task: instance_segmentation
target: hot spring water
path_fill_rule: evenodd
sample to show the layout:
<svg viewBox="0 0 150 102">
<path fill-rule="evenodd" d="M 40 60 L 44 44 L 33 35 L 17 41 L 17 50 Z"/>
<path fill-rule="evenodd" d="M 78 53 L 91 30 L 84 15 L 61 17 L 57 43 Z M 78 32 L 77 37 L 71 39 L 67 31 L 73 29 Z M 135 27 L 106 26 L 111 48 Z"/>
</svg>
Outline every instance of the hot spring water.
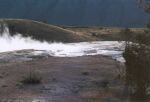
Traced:
<svg viewBox="0 0 150 102">
<path fill-rule="evenodd" d="M 13 36 L 10 36 L 9 30 L 7 26 L 4 26 L 4 29 L 0 37 L 1 46 L 0 48 L 0 52 L 5 52 L 19 50 L 25 50 L 32 49 L 37 50 L 33 52 L 33 55 L 39 55 L 45 53 L 49 54 L 50 56 L 59 57 L 74 57 L 90 55 L 101 55 L 110 56 L 115 59 L 119 61 L 125 62 L 122 56 L 122 54 L 124 49 L 123 44 L 124 46 L 124 42 L 112 41 L 103 41 L 87 42 L 73 43 L 69 43 L 53 42 L 55 43 L 47 42 L 41 42 L 37 40 L 35 40 L 30 37 L 24 37 L 20 34 L 19 33 Z"/>
</svg>

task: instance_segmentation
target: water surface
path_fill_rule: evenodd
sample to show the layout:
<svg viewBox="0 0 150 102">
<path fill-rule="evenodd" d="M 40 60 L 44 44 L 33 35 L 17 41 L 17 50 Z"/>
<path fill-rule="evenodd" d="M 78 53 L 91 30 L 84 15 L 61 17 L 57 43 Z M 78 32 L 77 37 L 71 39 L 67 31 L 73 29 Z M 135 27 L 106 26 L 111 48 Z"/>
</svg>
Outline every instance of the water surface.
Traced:
<svg viewBox="0 0 150 102">
<path fill-rule="evenodd" d="M 129 27 L 144 27 L 147 21 L 150 16 L 148 14 L 144 13 L 143 9 L 138 6 L 137 0 L 1 0 L 0 3 L 0 17 L 3 18 L 19 18 L 30 19 L 47 22 L 51 24 L 60 25 L 84 26 L 110 26 Z"/>
</svg>

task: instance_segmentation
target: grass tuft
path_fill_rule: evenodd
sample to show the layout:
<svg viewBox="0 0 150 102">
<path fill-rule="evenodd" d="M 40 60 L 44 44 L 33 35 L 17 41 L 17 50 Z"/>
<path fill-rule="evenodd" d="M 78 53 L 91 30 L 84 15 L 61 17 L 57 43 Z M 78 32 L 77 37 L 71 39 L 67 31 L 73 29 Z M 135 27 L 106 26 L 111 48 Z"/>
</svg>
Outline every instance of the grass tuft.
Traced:
<svg viewBox="0 0 150 102">
<path fill-rule="evenodd" d="M 42 79 L 42 78 L 38 76 L 38 75 L 34 73 L 30 73 L 30 75 L 26 77 L 25 76 L 21 82 L 24 84 L 40 84 Z"/>
</svg>

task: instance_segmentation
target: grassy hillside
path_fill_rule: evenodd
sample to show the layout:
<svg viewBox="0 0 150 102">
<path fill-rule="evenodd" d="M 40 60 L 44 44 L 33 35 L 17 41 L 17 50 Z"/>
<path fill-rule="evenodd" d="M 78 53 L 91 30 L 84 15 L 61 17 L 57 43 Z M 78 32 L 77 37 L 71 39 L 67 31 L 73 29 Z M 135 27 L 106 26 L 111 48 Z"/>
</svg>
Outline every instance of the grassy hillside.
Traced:
<svg viewBox="0 0 150 102">
<path fill-rule="evenodd" d="M 75 27 L 67 26 L 62 28 L 65 28 L 63 29 L 71 30 L 75 32 L 77 32 L 81 33 L 85 35 L 93 36 L 100 40 L 109 41 L 120 41 L 124 40 L 123 35 L 123 30 L 125 30 L 125 28 L 113 27 Z M 144 28 L 128 28 L 131 30 L 133 39 L 138 35 L 140 34 L 145 35 L 150 33 L 150 29 Z"/>
<path fill-rule="evenodd" d="M 126 29 L 125 28 L 111 27 L 90 27 L 86 27 L 78 26 L 80 27 L 72 26 L 55 26 L 40 22 L 30 20 L 16 19 L 2 19 L 1 18 L 0 23 L 6 23 L 9 28 L 11 35 L 13 35 L 17 33 L 19 33 L 26 37 L 29 36 L 35 39 L 37 39 L 43 41 L 49 41 L 54 42 L 52 41 L 61 42 L 66 42 L 64 43 L 73 42 L 77 42 L 90 41 L 101 40 L 110 41 L 114 41 L 118 40 L 120 41 L 124 40 L 122 30 Z M 133 39 L 139 34 L 146 34 L 150 32 L 150 30 L 146 28 L 130 28 L 131 32 L 132 30 Z"/>
<path fill-rule="evenodd" d="M 45 41 L 43 40 L 54 42 L 52 41 L 63 42 L 72 42 L 89 41 L 94 39 L 92 38 L 91 37 L 87 35 L 83 35 L 82 33 L 76 33 L 73 31 L 64 29 L 60 27 L 50 25 L 40 22 L 30 20 L 16 19 L 1 19 L 0 21 L 1 25 L 3 23 L 7 24 L 7 25 L 9 28 L 11 35 L 13 35 L 17 33 L 19 33 L 26 37 L 29 36 L 35 39 L 37 39 L 43 41 Z"/>
</svg>

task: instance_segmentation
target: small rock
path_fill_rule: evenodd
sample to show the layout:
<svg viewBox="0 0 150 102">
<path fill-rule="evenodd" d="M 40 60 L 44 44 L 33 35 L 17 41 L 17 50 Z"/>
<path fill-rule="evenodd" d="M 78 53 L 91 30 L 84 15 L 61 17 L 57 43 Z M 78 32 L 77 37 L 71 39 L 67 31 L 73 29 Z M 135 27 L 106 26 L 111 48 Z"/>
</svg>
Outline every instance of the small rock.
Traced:
<svg viewBox="0 0 150 102">
<path fill-rule="evenodd" d="M 56 81 L 56 78 L 52 78 L 52 81 Z"/>
<path fill-rule="evenodd" d="M 87 75 L 85 76 L 89 75 L 89 72 L 82 72 L 82 75 Z"/>
<path fill-rule="evenodd" d="M 1 76 L 0 74 L 0 79 L 3 78 L 2 74 Z"/>
<path fill-rule="evenodd" d="M 109 81 L 108 80 L 104 80 L 101 82 L 101 86 L 104 88 L 108 87 L 109 83 Z"/>
<path fill-rule="evenodd" d="M 7 85 L 2 85 L 3 88 L 8 87 Z"/>
</svg>

